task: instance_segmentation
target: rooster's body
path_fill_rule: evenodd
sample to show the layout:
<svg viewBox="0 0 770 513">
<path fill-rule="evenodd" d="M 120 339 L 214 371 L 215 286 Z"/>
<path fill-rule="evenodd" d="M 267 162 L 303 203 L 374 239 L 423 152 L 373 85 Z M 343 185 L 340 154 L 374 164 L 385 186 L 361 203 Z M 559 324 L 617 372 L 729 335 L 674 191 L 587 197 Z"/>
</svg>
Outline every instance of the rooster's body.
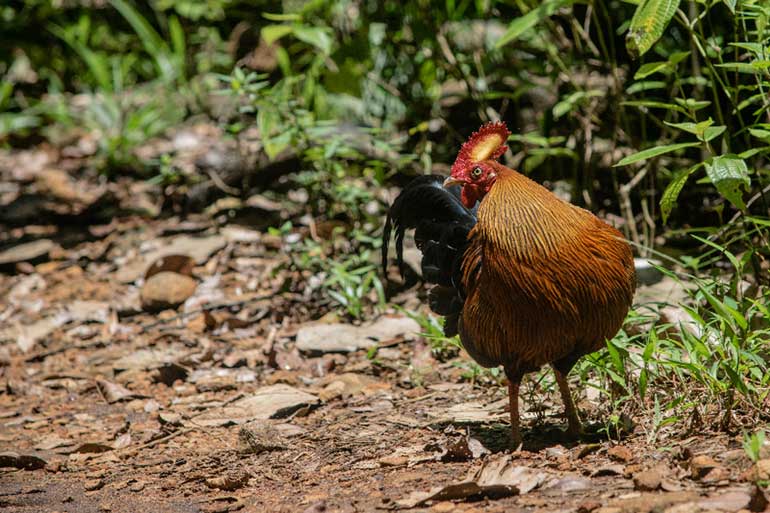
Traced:
<svg viewBox="0 0 770 513">
<path fill-rule="evenodd" d="M 422 267 L 424 280 L 438 284 L 430 292 L 431 309 L 446 316 L 445 330 L 448 336 L 459 332 L 464 348 L 478 363 L 486 367 L 503 366 L 509 383 L 514 444 L 520 442 L 518 423 L 518 386 L 523 375 L 551 363 L 563 398 L 571 432 L 577 434 L 581 427 L 566 383 L 566 375 L 581 356 L 599 350 L 619 330 L 632 301 L 635 284 L 632 251 L 619 232 L 589 212 L 561 200 L 540 185 L 496 161 L 508 133 L 502 124 L 485 125 L 463 148 L 448 180 L 437 176 L 419 177 L 404 189 L 391 208 L 386 225 L 383 258 L 386 259 L 391 227 L 395 228 L 399 264 L 404 230 L 415 227 L 415 239 L 423 254 Z M 445 189 L 441 184 L 462 184 L 461 193 L 457 187 Z M 481 197 L 477 210 L 471 209 Z"/>
</svg>

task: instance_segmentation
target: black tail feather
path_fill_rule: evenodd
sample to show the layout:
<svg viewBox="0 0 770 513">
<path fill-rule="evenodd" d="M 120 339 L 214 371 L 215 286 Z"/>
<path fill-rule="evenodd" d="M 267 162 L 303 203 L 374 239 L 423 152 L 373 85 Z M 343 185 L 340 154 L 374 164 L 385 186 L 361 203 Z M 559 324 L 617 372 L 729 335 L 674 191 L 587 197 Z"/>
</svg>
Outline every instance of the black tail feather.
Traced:
<svg viewBox="0 0 770 513">
<path fill-rule="evenodd" d="M 463 255 L 467 246 L 468 234 L 476 223 L 475 212 L 468 209 L 461 203 L 459 186 L 448 189 L 443 187 L 444 177 L 437 175 L 419 176 L 405 187 L 390 207 L 383 232 L 382 259 L 383 268 L 387 271 L 388 253 L 391 236 L 395 233 L 396 258 L 400 271 L 404 274 L 403 251 L 403 241 L 406 230 L 415 229 L 415 242 L 422 253 L 421 270 L 426 282 L 438 284 L 431 292 L 431 308 L 437 313 L 447 316 L 447 321 L 455 327 L 448 326 L 447 335 L 456 333 L 456 320 L 462 307 L 463 295 L 460 285 L 460 269 Z"/>
</svg>

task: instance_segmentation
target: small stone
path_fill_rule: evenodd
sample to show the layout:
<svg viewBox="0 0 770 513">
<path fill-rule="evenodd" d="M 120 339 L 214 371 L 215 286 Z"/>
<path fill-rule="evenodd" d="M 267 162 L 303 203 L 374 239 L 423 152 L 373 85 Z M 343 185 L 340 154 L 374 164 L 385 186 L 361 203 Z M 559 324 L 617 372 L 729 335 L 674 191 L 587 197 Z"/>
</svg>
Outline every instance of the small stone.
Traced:
<svg viewBox="0 0 770 513">
<path fill-rule="evenodd" d="M 182 417 L 179 413 L 171 412 L 162 412 L 158 414 L 159 424 L 166 425 L 177 427 L 182 425 Z"/>
<path fill-rule="evenodd" d="M 456 510 L 456 505 L 449 501 L 444 501 L 434 504 L 430 509 L 430 511 L 436 513 L 448 513 Z"/>
<path fill-rule="evenodd" d="M 137 483 L 132 483 L 129 489 L 132 492 L 139 492 L 145 489 L 145 483 L 141 482 L 135 482 Z"/>
<path fill-rule="evenodd" d="M 559 461 L 564 459 L 568 457 L 569 455 L 568 451 L 561 445 L 556 445 L 558 446 L 549 447 L 545 449 L 545 453 L 548 459 L 553 459 Z"/>
<path fill-rule="evenodd" d="M 625 469 L 624 465 L 616 464 L 612 464 L 610 465 L 605 465 L 597 468 L 591 473 L 591 477 L 596 477 L 616 475 L 624 475 Z"/>
<path fill-rule="evenodd" d="M 35 261 L 48 255 L 55 245 L 51 240 L 45 239 L 41 239 L 35 241 L 17 245 L 0 252 L 0 266 L 29 261 Z"/>
<path fill-rule="evenodd" d="M 140 296 L 143 309 L 147 311 L 160 311 L 169 308 L 175 308 L 181 304 L 194 293 L 197 285 L 193 278 L 175 272 L 163 271 L 154 275 L 147 280 L 142 288 Z"/>
<path fill-rule="evenodd" d="M 719 467 L 719 464 L 709 456 L 704 455 L 700 455 L 692 458 L 690 462 L 691 477 L 694 479 L 700 479 L 704 477 L 713 469 Z"/>
<path fill-rule="evenodd" d="M 381 466 L 399 466 L 406 465 L 409 461 L 407 457 L 398 455 L 391 455 L 389 456 L 381 457 L 378 461 Z"/>
<path fill-rule="evenodd" d="M 84 489 L 87 491 L 93 491 L 101 489 L 105 484 L 104 480 L 96 478 L 98 479 L 89 479 L 84 482 Z"/>
<path fill-rule="evenodd" d="M 636 489 L 642 491 L 652 491 L 656 490 L 660 487 L 662 480 L 662 476 L 658 469 L 650 469 L 636 473 L 633 477 L 634 484 Z"/>
<path fill-rule="evenodd" d="M 608 451 L 608 456 L 612 459 L 622 462 L 628 462 L 633 460 L 633 455 L 631 451 L 626 447 L 621 445 L 617 445 L 612 447 Z"/>
<path fill-rule="evenodd" d="M 250 477 L 249 473 L 244 472 L 206 479 L 205 483 L 208 487 L 228 491 L 233 491 L 241 488 L 247 484 Z"/>
<path fill-rule="evenodd" d="M 752 504 L 752 495 L 746 491 L 738 490 L 734 490 L 725 492 L 721 494 L 712 496 L 698 502 L 698 506 L 704 510 L 713 510 L 736 511 L 742 509 L 749 509 Z"/>
<path fill-rule="evenodd" d="M 259 454 L 263 452 L 286 449 L 286 444 L 280 431 L 268 422 L 263 422 L 257 421 L 248 423 L 242 426 L 238 433 L 239 447 L 239 452 L 246 454 Z"/>
<path fill-rule="evenodd" d="M 596 510 L 601 507 L 601 503 L 595 500 L 586 500 L 579 505 L 577 509 L 577 513 L 590 513 Z"/>
<path fill-rule="evenodd" d="M 755 466 L 757 479 L 757 480 L 761 480 L 765 481 L 770 480 L 770 459 L 764 459 L 757 461 Z"/>
</svg>

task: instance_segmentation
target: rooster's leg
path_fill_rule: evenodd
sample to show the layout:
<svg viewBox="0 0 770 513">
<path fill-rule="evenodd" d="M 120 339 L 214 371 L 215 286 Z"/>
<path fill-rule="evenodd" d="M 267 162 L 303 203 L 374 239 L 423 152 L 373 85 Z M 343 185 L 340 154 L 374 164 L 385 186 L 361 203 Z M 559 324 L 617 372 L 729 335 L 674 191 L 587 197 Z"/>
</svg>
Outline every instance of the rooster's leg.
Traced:
<svg viewBox="0 0 770 513">
<path fill-rule="evenodd" d="M 506 368 L 505 370 L 508 381 L 509 404 L 510 410 L 511 432 L 511 443 L 513 449 L 517 449 L 522 443 L 522 438 L 520 430 L 519 404 L 519 390 L 521 378 L 521 375 L 517 373 L 511 372 Z"/>
<path fill-rule="evenodd" d="M 566 373 L 563 373 L 554 366 L 554 371 L 556 379 L 562 398 L 565 408 L 565 413 L 568 423 L 568 433 L 572 436 L 578 437 L 582 432 L 582 426 L 575 407 L 566 377 Z"/>
</svg>

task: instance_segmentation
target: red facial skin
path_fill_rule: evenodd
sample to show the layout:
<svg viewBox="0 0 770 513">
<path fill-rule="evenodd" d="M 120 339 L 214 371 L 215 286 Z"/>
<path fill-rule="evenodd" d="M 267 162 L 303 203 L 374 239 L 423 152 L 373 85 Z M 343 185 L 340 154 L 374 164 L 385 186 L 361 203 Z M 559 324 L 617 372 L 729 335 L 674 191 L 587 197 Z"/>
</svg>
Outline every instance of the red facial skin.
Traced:
<svg viewBox="0 0 770 513">
<path fill-rule="evenodd" d="M 466 168 L 457 169 L 452 173 L 451 178 L 462 184 L 461 199 L 464 205 L 470 209 L 487 194 L 496 181 L 497 175 L 495 168 L 498 163 L 494 161 L 486 161 L 473 164 Z"/>
</svg>

